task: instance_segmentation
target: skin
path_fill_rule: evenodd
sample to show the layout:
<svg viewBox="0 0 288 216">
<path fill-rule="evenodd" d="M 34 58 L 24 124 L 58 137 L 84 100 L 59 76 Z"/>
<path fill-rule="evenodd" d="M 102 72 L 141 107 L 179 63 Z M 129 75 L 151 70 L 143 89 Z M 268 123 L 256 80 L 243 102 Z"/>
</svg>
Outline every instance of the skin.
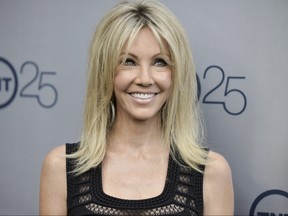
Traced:
<svg viewBox="0 0 288 216">
<path fill-rule="evenodd" d="M 66 200 L 67 195 L 66 174 L 66 168 L 65 149 L 65 145 L 57 147 L 50 152 L 48 154 L 43 162 L 40 183 L 40 215 L 67 215 Z"/>
<path fill-rule="evenodd" d="M 128 51 L 128 59 L 120 55 L 121 64 L 116 68 L 114 86 L 117 108 L 116 118 L 111 132 L 106 155 L 102 164 L 102 180 L 104 193 L 116 197 L 126 199 L 144 199 L 160 195 L 164 188 L 167 172 L 169 149 L 164 149 L 162 143 L 160 122 L 161 108 L 169 96 L 169 91 L 172 83 L 171 76 L 172 70 L 163 60 L 169 58 L 166 52 L 161 54 L 159 45 L 153 34 L 149 28 L 143 28 L 136 37 Z M 204 203 L 204 215 L 232 215 L 234 206 L 231 172 L 228 163 L 220 154 L 210 151 L 208 155 L 208 161 L 212 161 L 205 167 L 203 187 Z M 66 200 L 67 195 L 66 178 L 65 144 L 56 148 L 49 153 L 43 163 L 40 187 L 40 215 L 67 215 Z M 138 93 L 152 93 L 149 95 L 142 95 Z"/>
</svg>

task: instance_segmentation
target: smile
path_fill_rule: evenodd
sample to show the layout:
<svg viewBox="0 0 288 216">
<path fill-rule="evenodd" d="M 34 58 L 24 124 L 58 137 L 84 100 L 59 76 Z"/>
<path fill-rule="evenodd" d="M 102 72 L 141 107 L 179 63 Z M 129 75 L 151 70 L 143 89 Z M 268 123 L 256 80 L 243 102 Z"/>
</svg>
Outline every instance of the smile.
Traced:
<svg viewBox="0 0 288 216">
<path fill-rule="evenodd" d="M 130 95 L 135 98 L 140 99 L 149 99 L 153 98 L 156 94 L 157 93 L 131 93 Z"/>
</svg>

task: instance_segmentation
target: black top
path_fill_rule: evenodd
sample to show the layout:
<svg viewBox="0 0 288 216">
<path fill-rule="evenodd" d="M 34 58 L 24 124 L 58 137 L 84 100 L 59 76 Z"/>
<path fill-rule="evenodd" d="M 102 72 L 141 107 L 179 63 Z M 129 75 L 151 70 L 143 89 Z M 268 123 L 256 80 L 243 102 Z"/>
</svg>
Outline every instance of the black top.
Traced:
<svg viewBox="0 0 288 216">
<path fill-rule="evenodd" d="M 194 216 L 203 215 L 203 174 L 202 174 L 187 166 L 179 165 L 170 155 L 169 160 L 167 176 L 164 188 L 161 194 L 155 197 L 138 200 L 130 200 L 122 199 L 110 196 L 104 193 L 102 186 L 102 179 L 101 164 L 80 175 L 75 176 L 69 172 L 73 169 L 73 164 L 71 159 L 66 159 L 67 179 L 67 211 L 68 215 L 85 215 L 118 216 L 159 216 L 192 215 Z M 66 153 L 69 154 L 76 151 L 79 144 L 66 144 Z"/>
</svg>

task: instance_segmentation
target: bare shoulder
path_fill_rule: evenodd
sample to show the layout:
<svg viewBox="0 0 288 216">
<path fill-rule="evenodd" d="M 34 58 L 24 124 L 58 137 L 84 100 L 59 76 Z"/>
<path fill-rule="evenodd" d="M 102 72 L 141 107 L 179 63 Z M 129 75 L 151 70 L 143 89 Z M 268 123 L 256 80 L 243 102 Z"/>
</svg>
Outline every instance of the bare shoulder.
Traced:
<svg viewBox="0 0 288 216">
<path fill-rule="evenodd" d="M 216 177 L 222 178 L 229 177 L 231 174 L 231 170 L 229 165 L 227 161 L 221 154 L 211 151 L 209 151 L 208 156 L 207 164 L 205 168 L 205 174 L 204 172 L 205 177 L 212 177 L 213 179 Z"/>
<path fill-rule="evenodd" d="M 48 153 L 43 162 L 43 165 L 42 170 L 46 171 L 50 171 L 54 172 L 61 171 L 65 166 L 66 168 L 66 160 L 65 153 L 66 149 L 64 144 L 53 149 Z"/>
<path fill-rule="evenodd" d="M 209 215 L 233 215 L 234 207 L 234 196 L 232 178 L 231 170 L 229 165 L 227 161 L 221 154 L 211 151 L 208 153 L 208 158 L 204 173 L 204 181 L 203 185 L 204 195 L 204 214 Z"/>
<path fill-rule="evenodd" d="M 40 215 L 66 215 L 66 201 L 67 191 L 66 193 L 67 188 L 66 183 L 66 163 L 65 144 L 55 148 L 48 153 L 43 162 L 41 174 L 40 187 Z"/>
</svg>

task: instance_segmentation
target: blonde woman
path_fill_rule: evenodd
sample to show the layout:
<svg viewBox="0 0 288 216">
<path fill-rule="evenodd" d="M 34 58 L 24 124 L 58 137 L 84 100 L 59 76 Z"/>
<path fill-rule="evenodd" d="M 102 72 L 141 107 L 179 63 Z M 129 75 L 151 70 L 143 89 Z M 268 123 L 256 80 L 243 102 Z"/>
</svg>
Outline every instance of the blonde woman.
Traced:
<svg viewBox="0 0 288 216">
<path fill-rule="evenodd" d="M 198 111 L 196 76 L 189 45 L 183 29 L 176 17 L 160 3 L 155 1 L 121 2 L 110 10 L 98 25 L 90 49 L 90 59 L 82 138 L 79 143 L 63 145 L 51 151 L 44 161 L 42 170 L 40 196 L 40 215 L 111 215 L 116 216 L 161 215 L 233 215 L 233 190 L 230 169 L 225 159 L 220 155 L 202 147 L 202 129 Z"/>
</svg>

